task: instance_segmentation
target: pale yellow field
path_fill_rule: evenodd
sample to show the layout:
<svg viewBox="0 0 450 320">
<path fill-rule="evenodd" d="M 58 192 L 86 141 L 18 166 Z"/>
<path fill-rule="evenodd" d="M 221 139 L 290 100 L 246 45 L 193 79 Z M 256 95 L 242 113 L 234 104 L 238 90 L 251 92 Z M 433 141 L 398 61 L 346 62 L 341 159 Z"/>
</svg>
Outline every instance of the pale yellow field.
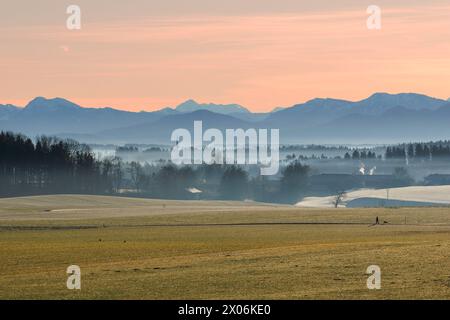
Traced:
<svg viewBox="0 0 450 320">
<path fill-rule="evenodd" d="M 243 299 L 400 299 L 450 299 L 450 208 L 385 209 L 305 209 L 286 206 L 272 206 L 253 203 L 217 202 L 192 202 L 85 196 L 49 196 L 9 199 L 0 199 L 0 298 L 13 299 Z M 82 273 L 82 288 L 78 292 L 66 289 L 66 268 L 73 264 L 79 265 Z M 382 271 L 382 290 L 367 290 L 365 269 L 372 264 L 379 265 Z M 389 222 L 385 225 L 371 226 L 377 216 Z"/>
</svg>

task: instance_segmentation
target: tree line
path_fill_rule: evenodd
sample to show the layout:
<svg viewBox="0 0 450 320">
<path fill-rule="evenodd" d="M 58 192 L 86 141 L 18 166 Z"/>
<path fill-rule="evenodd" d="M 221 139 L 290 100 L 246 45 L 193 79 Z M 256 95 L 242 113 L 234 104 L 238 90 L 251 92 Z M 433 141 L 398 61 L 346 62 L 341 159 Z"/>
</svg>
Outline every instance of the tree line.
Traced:
<svg viewBox="0 0 450 320">
<path fill-rule="evenodd" d="M 348 151 L 344 156 L 344 159 L 348 160 L 351 159 L 355 160 L 372 159 L 376 159 L 377 157 L 376 153 L 372 151 L 364 149 L 360 150 L 356 149 L 350 154 Z"/>
<path fill-rule="evenodd" d="M 439 142 L 419 143 L 413 143 L 387 147 L 386 152 L 386 159 L 400 158 L 404 158 L 415 159 L 415 158 L 422 159 L 445 158 L 450 157 L 450 141 L 437 141 Z"/>
<path fill-rule="evenodd" d="M 0 132 L 0 195 L 5 196 L 28 194 L 57 193 L 63 192 L 80 193 L 96 193 L 107 189 L 104 173 L 100 162 L 95 159 L 88 146 L 84 145 L 72 140 L 62 140 L 52 137 L 40 136 L 34 141 L 22 135 L 5 132 Z"/>
<path fill-rule="evenodd" d="M 177 166 L 171 164 L 124 162 L 118 157 L 97 159 L 89 147 L 76 141 L 44 136 L 37 137 L 34 141 L 24 135 L 7 132 L 0 132 L 0 197 L 42 194 L 60 194 L 65 193 L 111 195 L 119 195 L 123 194 L 143 196 L 151 198 L 180 199 L 217 199 L 240 200 L 248 199 L 271 202 L 296 202 L 306 191 L 310 168 L 301 164 L 297 159 L 282 170 L 281 178 L 277 180 L 270 180 L 263 176 L 251 178 L 246 169 L 235 165 L 215 165 Z"/>
</svg>

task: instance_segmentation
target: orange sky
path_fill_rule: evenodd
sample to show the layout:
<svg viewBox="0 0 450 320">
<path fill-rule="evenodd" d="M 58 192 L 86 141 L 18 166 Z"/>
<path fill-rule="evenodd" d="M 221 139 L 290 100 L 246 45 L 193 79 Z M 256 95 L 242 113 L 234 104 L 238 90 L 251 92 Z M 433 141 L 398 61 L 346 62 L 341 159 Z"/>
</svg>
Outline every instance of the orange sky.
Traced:
<svg viewBox="0 0 450 320">
<path fill-rule="evenodd" d="M 375 92 L 416 92 L 447 99 L 450 95 L 450 1 L 431 1 L 426 5 L 414 4 L 406 7 L 405 1 L 381 1 L 382 17 L 382 30 L 376 31 L 366 29 L 366 10 L 368 3 L 350 0 L 342 1 L 343 7 L 327 6 L 325 1 L 320 8 L 279 8 L 270 0 L 260 0 L 267 10 L 246 8 L 241 10 L 234 7 L 219 10 L 212 5 L 205 9 L 177 7 L 172 12 L 168 6 L 145 14 L 135 7 L 142 1 L 136 0 L 134 12 L 124 11 L 123 7 L 93 7 L 84 1 L 79 1 L 82 11 L 82 30 L 70 31 L 65 28 L 65 6 L 53 7 L 40 15 L 21 20 L 19 7 L 10 8 L 17 20 L 10 18 L 0 22 L 0 104 L 9 103 L 24 105 L 35 96 L 63 97 L 85 106 L 107 106 L 130 110 L 152 110 L 167 106 L 174 106 L 191 97 L 199 102 L 238 103 L 256 111 L 268 111 L 278 106 L 289 106 L 317 97 L 331 97 L 355 100 L 364 98 Z M 6 17 L 2 11 L 0 21 Z"/>
</svg>

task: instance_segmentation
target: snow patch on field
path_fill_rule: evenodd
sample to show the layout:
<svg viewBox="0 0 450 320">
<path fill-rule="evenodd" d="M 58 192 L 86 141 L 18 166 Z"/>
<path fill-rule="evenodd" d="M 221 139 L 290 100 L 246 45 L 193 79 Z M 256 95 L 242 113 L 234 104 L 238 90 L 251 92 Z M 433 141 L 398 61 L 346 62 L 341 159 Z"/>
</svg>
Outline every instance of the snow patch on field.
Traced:
<svg viewBox="0 0 450 320">
<path fill-rule="evenodd" d="M 344 200 L 344 204 L 339 207 L 344 207 L 351 201 L 364 198 L 368 198 L 384 200 L 388 199 L 407 202 L 416 202 L 439 205 L 450 205 L 450 185 L 443 186 L 420 186 L 385 189 L 364 189 L 348 192 Z M 327 208 L 334 207 L 335 196 L 327 196 L 325 197 L 308 197 L 297 203 L 296 206 L 300 207 L 317 208 Z"/>
</svg>

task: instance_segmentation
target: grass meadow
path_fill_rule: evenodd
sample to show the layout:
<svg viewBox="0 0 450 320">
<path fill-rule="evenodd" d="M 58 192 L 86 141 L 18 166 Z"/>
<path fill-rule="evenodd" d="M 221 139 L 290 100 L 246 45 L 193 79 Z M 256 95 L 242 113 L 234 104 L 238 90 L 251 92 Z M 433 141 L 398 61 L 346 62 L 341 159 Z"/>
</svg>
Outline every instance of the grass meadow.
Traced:
<svg viewBox="0 0 450 320">
<path fill-rule="evenodd" d="M 266 205 L 244 202 L 192 202 L 68 195 L 56 196 L 0 199 L 0 299 L 450 299 L 450 208 L 314 209 Z M 366 284 L 368 276 L 365 272 L 369 265 L 378 265 L 381 269 L 381 290 L 368 290 Z M 81 269 L 81 290 L 69 290 L 66 286 L 68 265 L 78 265 Z M 387 224 L 373 226 L 376 215 Z"/>
</svg>

